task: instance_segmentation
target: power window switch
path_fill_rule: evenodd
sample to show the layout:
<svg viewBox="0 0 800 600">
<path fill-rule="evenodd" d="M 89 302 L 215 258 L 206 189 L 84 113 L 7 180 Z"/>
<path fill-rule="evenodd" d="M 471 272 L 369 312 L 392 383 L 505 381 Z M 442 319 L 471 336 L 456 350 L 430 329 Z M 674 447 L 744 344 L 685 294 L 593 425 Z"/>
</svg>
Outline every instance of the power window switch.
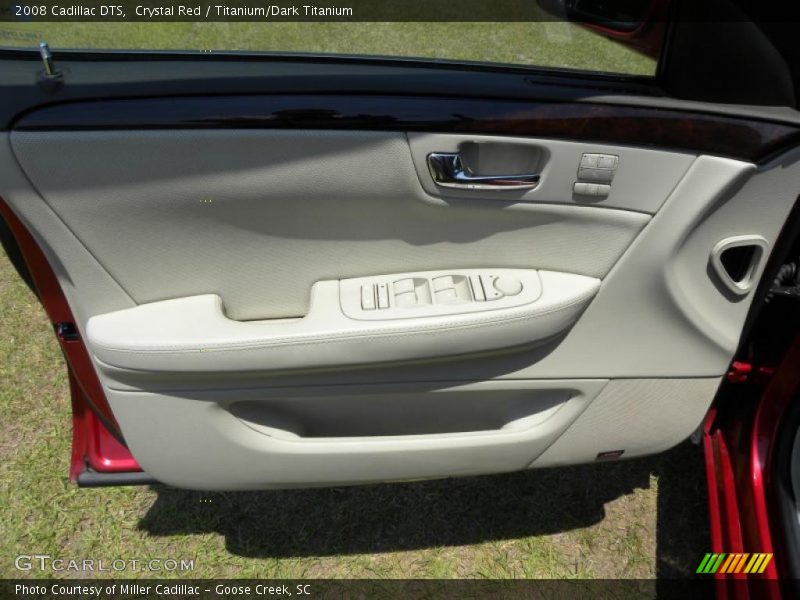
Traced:
<svg viewBox="0 0 800 600">
<path fill-rule="evenodd" d="M 398 294 L 395 294 L 395 305 L 398 307 L 404 307 L 415 306 L 417 302 L 416 294 L 412 291 Z"/>
<path fill-rule="evenodd" d="M 410 292 L 414 292 L 415 289 L 414 284 L 414 280 L 410 278 L 406 279 L 400 280 L 394 282 L 393 287 L 394 294 L 397 295 L 406 293 Z"/>
<path fill-rule="evenodd" d="M 363 285 L 361 288 L 361 305 L 363 310 L 375 310 L 376 306 L 375 290 L 373 285 Z"/>
<path fill-rule="evenodd" d="M 433 287 L 435 292 L 454 288 L 455 284 L 452 276 L 443 276 L 432 279 Z"/>
<path fill-rule="evenodd" d="M 435 298 L 437 304 L 455 304 L 461 302 L 461 301 L 457 294 L 455 289 L 451 288 L 449 289 L 445 289 L 435 292 Z"/>
<path fill-rule="evenodd" d="M 384 283 L 382 284 L 378 284 L 377 289 L 377 304 L 379 309 L 384 309 L 389 308 L 389 295 L 388 284 Z"/>
</svg>

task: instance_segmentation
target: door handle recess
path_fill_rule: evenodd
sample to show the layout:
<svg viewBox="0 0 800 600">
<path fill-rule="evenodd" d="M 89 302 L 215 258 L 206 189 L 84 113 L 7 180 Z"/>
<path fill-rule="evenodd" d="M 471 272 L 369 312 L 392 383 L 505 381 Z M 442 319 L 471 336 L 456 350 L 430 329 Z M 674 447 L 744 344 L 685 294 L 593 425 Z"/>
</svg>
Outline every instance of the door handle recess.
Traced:
<svg viewBox="0 0 800 600">
<path fill-rule="evenodd" d="M 479 176 L 472 174 L 463 164 L 460 153 L 430 153 L 427 158 L 428 166 L 432 177 L 437 186 L 461 189 L 490 190 L 524 190 L 536 187 L 540 179 L 540 174 L 495 175 Z"/>
<path fill-rule="evenodd" d="M 763 237 L 756 235 L 744 235 L 726 238 L 718 242 L 711 251 L 711 263 L 720 281 L 733 293 L 741 296 L 747 294 L 757 282 L 757 275 L 764 257 L 768 254 L 769 244 Z M 733 254 L 737 250 L 741 251 L 740 255 Z"/>
</svg>

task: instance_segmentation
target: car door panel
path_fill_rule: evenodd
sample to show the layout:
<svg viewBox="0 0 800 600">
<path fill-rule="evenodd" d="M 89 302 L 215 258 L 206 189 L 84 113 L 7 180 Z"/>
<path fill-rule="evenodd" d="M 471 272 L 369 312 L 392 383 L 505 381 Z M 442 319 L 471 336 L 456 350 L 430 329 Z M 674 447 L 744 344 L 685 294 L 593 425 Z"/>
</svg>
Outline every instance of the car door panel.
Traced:
<svg viewBox="0 0 800 600">
<path fill-rule="evenodd" d="M 768 249 L 751 264 L 756 282 L 800 186 L 797 150 L 754 164 L 794 134 L 770 124 L 757 144 L 744 120 L 716 139 L 689 127 L 683 136 L 655 127 L 644 146 L 648 120 L 626 107 L 627 127 L 611 126 L 614 106 L 570 105 L 570 119 L 554 108 L 527 119 L 507 109 L 503 128 L 490 117 L 502 102 L 471 99 L 472 119 L 459 132 L 438 117 L 444 99 L 427 99 L 389 119 L 385 99 L 358 98 L 341 120 L 338 111 L 281 109 L 274 119 L 256 115 L 292 97 L 266 99 L 264 107 L 224 102 L 194 98 L 171 118 L 147 116 L 148 100 L 55 106 L 27 114 L 9 134 L 0 159 L 2 195 L 36 237 L 62 284 L 126 442 L 144 469 L 162 482 L 195 488 L 240 489 L 333 484 L 484 473 L 589 461 L 620 450 L 629 457 L 666 449 L 697 428 L 735 351 L 754 290 L 733 296 L 711 267 L 713 248 L 723 240 L 743 235 L 760 236 Z M 353 278 L 412 279 L 471 272 L 535 272 L 542 292 L 526 305 L 399 318 L 352 318 L 342 291 Z M 463 152 L 481 173 L 493 175 L 520 156 L 514 171 L 534 170 L 542 179 L 532 191 L 445 189 L 435 183 L 425 161 L 431 152 Z M 584 153 L 619 157 L 608 197 L 587 198 L 573 192 Z M 697 123 L 714 123 L 716 118 L 697 114 Z"/>
<path fill-rule="evenodd" d="M 213 292 L 222 295 L 228 316 L 240 320 L 301 317 L 308 312 L 311 283 L 321 280 L 377 274 L 473 267 L 539 268 L 596 277 L 604 276 L 647 221 L 646 216 L 627 211 L 600 211 L 573 201 L 571 182 L 563 182 L 556 201 L 570 206 L 499 202 L 481 197 L 449 202 L 424 193 L 404 135 L 386 132 L 276 131 L 227 131 L 73 132 L 67 133 L 13 132 L 12 147 L 24 171 L 59 217 L 138 304 Z M 673 181 L 655 192 L 666 195 L 681 175 L 677 171 Z M 582 250 L 571 242 L 583 239 Z"/>
</svg>

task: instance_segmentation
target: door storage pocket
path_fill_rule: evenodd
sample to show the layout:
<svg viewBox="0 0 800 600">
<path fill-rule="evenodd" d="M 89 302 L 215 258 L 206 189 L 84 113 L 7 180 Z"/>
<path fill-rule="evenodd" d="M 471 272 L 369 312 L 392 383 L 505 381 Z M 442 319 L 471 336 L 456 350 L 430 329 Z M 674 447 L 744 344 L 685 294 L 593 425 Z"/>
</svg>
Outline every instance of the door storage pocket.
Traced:
<svg viewBox="0 0 800 600">
<path fill-rule="evenodd" d="M 366 393 L 312 397 L 276 398 L 235 402 L 228 406 L 231 413 L 252 427 L 271 435 L 306 438 L 338 438 L 450 434 L 522 428 L 529 428 L 546 419 L 571 397 L 571 391 L 563 389 L 527 390 L 482 390 L 459 389 L 430 393 L 410 392 Z"/>
</svg>

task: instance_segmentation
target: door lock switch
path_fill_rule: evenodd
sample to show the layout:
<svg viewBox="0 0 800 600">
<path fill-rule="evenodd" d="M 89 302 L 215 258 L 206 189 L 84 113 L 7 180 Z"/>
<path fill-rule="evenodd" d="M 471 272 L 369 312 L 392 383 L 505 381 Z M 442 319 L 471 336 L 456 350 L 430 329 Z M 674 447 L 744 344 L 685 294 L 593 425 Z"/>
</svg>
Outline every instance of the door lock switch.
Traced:
<svg viewBox="0 0 800 600">
<path fill-rule="evenodd" d="M 600 169 L 606 169 L 613 170 L 617 167 L 619 158 L 617 155 L 589 153 L 584 153 L 581 158 L 579 168 Z"/>
<path fill-rule="evenodd" d="M 619 160 L 618 155 L 606 154 L 602 154 L 584 153 L 581 158 L 577 175 L 578 179 L 584 181 L 602 184 L 607 184 L 611 183 L 615 175 Z M 597 193 L 593 194 L 584 192 L 580 192 L 576 188 L 575 192 L 585 195 L 603 196 L 608 194 Z"/>
<path fill-rule="evenodd" d="M 576 195 L 599 197 L 606 197 L 610 194 L 611 186 L 604 184 L 597 184 L 581 182 L 576 182 L 574 185 L 573 190 Z"/>
<path fill-rule="evenodd" d="M 619 157 L 616 155 L 601 154 L 598 159 L 597 168 L 604 169 L 616 169 L 618 162 Z"/>
<path fill-rule="evenodd" d="M 613 179 L 615 172 L 611 169 L 587 168 L 580 168 L 578 172 L 578 178 L 582 180 L 601 183 L 610 183 Z"/>
</svg>

